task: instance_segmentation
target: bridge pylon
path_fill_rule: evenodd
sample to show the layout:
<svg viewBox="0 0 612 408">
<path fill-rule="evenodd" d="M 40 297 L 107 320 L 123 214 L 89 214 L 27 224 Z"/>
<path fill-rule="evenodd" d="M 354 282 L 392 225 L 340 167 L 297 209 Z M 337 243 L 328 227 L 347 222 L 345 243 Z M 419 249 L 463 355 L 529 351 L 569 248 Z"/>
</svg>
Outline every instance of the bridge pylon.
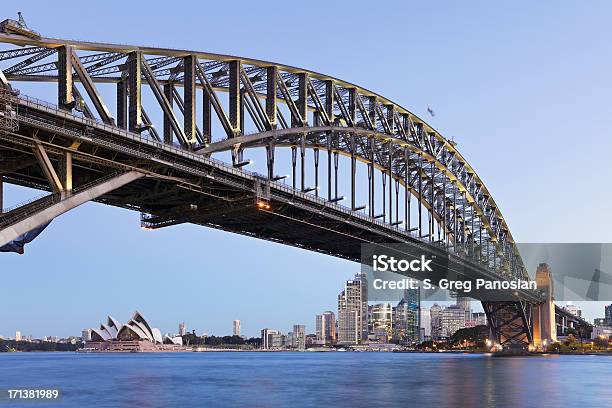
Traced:
<svg viewBox="0 0 612 408">
<path fill-rule="evenodd" d="M 539 349 L 543 349 L 547 346 L 557 341 L 557 335 L 555 317 L 554 289 L 551 271 L 549 265 L 545 263 L 540 263 L 536 271 L 536 279 L 537 287 L 544 291 L 545 301 L 537 306 L 533 306 L 533 338 L 534 346 Z"/>
</svg>

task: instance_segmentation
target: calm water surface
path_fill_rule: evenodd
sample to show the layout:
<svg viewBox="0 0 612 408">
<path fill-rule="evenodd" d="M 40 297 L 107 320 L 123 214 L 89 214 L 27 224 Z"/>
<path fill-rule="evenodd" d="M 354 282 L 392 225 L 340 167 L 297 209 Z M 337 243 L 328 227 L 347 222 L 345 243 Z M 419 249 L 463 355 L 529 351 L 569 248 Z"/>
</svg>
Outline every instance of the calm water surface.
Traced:
<svg viewBox="0 0 612 408">
<path fill-rule="evenodd" d="M 58 388 L 63 392 L 61 400 L 53 403 L 0 401 L 0 406 L 32 407 L 171 407 L 250 406 L 272 407 L 331 406 L 372 407 L 376 406 L 461 407 L 612 407 L 612 357 L 588 356 L 563 356 L 496 358 L 483 355 L 365 353 L 197 353 L 129 354 L 23 353 L 0 353 L 0 390 L 29 387 Z"/>
</svg>

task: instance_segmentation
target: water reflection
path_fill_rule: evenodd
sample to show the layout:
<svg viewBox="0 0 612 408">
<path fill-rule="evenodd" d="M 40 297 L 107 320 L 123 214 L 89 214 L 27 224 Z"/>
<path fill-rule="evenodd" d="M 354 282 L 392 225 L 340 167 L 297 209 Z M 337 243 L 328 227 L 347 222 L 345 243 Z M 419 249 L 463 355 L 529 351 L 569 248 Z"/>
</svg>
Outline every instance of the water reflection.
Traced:
<svg viewBox="0 0 612 408">
<path fill-rule="evenodd" d="M 609 385 L 612 357 L 586 356 L 562 356 L 499 358 L 485 355 L 362 353 L 197 353 L 175 354 L 103 354 L 81 355 L 62 353 L 5 353 L 0 356 L 0 389 L 29 386 L 61 388 L 63 394 L 62 407 L 79 407 L 95 403 L 96 407 L 139 406 L 145 407 L 204 406 L 308 406 L 319 405 L 365 407 L 384 405 L 450 407 L 556 407 L 577 404 L 589 406 L 612 406 L 612 392 Z"/>
</svg>

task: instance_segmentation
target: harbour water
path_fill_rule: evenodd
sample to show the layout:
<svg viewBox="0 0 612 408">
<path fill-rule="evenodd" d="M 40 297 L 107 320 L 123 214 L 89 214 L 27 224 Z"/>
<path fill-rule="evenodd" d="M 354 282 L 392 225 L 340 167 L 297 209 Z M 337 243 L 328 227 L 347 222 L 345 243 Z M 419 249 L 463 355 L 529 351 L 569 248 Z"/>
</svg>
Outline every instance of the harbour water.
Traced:
<svg viewBox="0 0 612 408">
<path fill-rule="evenodd" d="M 4 395 L 0 400 L 0 406 L 115 407 L 163 407 L 260 406 L 269 407 L 332 406 L 371 407 L 375 406 L 464 407 L 556 407 L 567 406 L 612 407 L 612 357 L 592 356 L 552 356 L 499 358 L 477 354 L 364 353 L 257 353 L 215 352 L 211 353 L 162 353 L 98 354 L 56 353 L 0 353 L 0 389 L 4 393 L 11 388 L 53 388 L 61 390 L 61 399 L 53 402 L 8 401 Z"/>
</svg>

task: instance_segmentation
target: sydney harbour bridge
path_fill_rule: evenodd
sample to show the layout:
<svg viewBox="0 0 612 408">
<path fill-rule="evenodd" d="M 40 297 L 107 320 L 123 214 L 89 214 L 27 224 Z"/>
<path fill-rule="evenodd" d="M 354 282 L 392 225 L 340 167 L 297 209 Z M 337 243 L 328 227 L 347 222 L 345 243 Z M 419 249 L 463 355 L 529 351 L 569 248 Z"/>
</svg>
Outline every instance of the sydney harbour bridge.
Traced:
<svg viewBox="0 0 612 408">
<path fill-rule="evenodd" d="M 362 243 L 399 244 L 439 252 L 465 279 L 529 280 L 528 274 L 503 215 L 480 177 L 457 149 L 455 144 L 408 110 L 381 95 L 349 82 L 304 69 L 255 59 L 193 51 L 53 39 L 5 26 L 0 38 L 4 46 L 0 58 L 0 211 L 2 207 L 2 182 L 46 191 L 46 195 L 0 213 L 0 247 L 18 252 L 54 218 L 86 202 L 93 201 L 140 212 L 142 228 L 155 229 L 186 222 L 250 236 L 359 262 Z M 507 301 L 482 301 L 492 333 L 502 346 L 526 346 L 533 343 L 532 311 L 546 300 L 539 291 L 516 290 Z M 22 84 L 30 89 L 51 89 L 57 100 L 43 101 L 21 91 Z M 255 172 L 252 157 L 261 157 L 262 170 Z"/>
</svg>

